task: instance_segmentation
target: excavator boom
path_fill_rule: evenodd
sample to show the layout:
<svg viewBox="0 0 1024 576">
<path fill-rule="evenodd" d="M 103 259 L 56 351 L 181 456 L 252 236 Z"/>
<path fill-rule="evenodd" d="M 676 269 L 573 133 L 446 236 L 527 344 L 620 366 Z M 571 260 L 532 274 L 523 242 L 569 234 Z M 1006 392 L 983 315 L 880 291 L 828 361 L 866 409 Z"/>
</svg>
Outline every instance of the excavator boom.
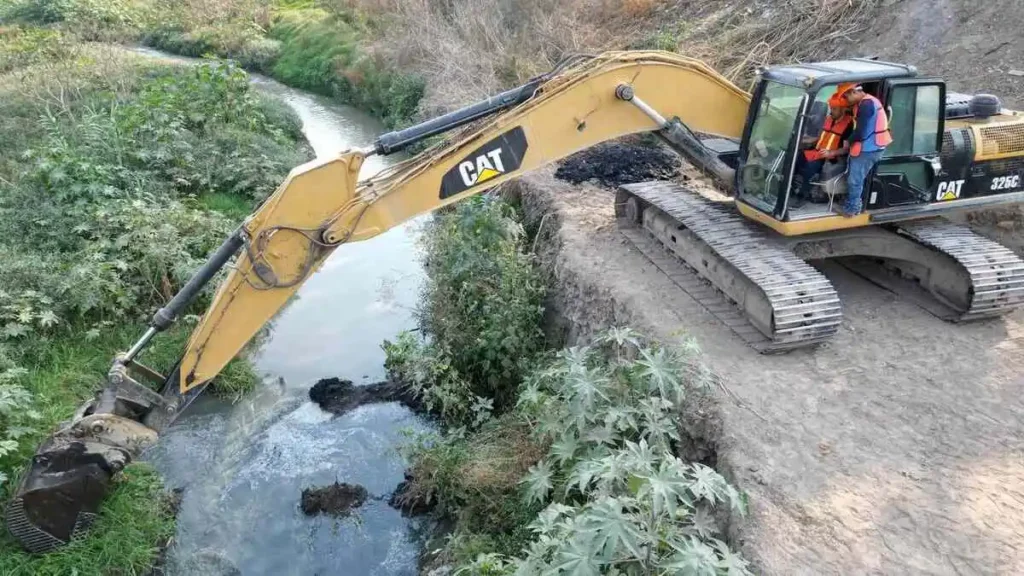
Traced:
<svg viewBox="0 0 1024 576">
<path fill-rule="evenodd" d="M 750 96 L 699 61 L 665 53 L 614 53 L 581 62 L 539 85 L 530 99 L 440 145 L 358 184 L 356 179 L 366 152 L 350 151 L 335 158 L 318 160 L 296 168 L 281 187 L 242 227 L 247 247 L 191 339 L 179 370 L 182 393 L 211 379 L 288 300 L 308 276 L 339 244 L 367 240 L 419 215 L 441 208 L 600 142 L 635 133 L 665 128 L 615 94 L 618 86 L 628 86 L 657 111 L 680 118 L 691 130 L 736 138 L 742 133 Z"/>
</svg>

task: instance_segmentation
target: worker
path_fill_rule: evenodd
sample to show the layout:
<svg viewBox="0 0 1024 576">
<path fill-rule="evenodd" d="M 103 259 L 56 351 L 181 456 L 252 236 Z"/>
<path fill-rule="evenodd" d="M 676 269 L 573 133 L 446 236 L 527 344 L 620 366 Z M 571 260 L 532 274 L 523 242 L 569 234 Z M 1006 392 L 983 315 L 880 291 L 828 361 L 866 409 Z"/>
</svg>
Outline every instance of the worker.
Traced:
<svg viewBox="0 0 1024 576">
<path fill-rule="evenodd" d="M 853 128 L 852 117 L 849 112 L 849 107 L 845 99 L 840 94 L 834 94 L 828 101 L 829 113 L 823 123 L 820 133 L 814 140 L 813 148 L 804 150 L 802 156 L 798 158 L 798 170 L 801 176 L 802 183 L 799 191 L 795 194 L 793 208 L 800 208 L 810 197 L 811 180 L 819 174 L 826 161 L 839 158 L 846 154 L 849 148 L 849 140 Z"/>
<path fill-rule="evenodd" d="M 849 153 L 849 160 L 847 184 L 847 200 L 841 215 L 845 217 L 853 217 L 861 213 L 863 189 L 867 178 L 884 153 L 886 147 L 892 142 L 887 115 L 881 102 L 874 96 L 866 93 L 861 85 L 854 83 L 843 83 L 837 89 L 837 93 L 841 95 L 852 108 L 854 126 Z"/>
</svg>

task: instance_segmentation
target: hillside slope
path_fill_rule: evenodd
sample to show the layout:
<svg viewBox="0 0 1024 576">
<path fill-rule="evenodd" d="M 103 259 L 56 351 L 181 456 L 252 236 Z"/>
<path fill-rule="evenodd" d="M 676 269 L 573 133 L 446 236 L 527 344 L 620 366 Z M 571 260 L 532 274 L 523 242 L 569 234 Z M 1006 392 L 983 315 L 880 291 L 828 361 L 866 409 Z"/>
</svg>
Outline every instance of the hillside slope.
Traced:
<svg viewBox="0 0 1024 576">
<path fill-rule="evenodd" d="M 890 0 L 875 24 L 864 32 L 861 39 L 863 46 L 873 49 L 884 58 L 916 64 L 923 73 L 943 76 L 952 89 L 966 93 L 985 92 L 999 95 L 1008 107 L 1017 108 L 1024 106 L 1024 76 L 1014 75 L 1012 71 L 1024 71 L 1024 13 L 1019 2 L 1012 0 L 988 0 L 981 2 L 973 0 Z"/>
</svg>

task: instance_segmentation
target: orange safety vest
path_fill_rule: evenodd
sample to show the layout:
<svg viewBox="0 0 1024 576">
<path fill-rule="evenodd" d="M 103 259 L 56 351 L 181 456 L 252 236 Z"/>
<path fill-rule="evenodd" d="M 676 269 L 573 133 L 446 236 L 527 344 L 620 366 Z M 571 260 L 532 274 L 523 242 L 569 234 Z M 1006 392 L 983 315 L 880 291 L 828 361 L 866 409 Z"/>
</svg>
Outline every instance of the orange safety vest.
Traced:
<svg viewBox="0 0 1024 576">
<path fill-rule="evenodd" d="M 845 114 L 836 122 L 831 115 L 826 116 L 823 128 L 814 149 L 804 151 L 805 159 L 810 162 L 819 160 L 823 158 L 821 151 L 826 150 L 839 150 L 842 136 L 849 126 L 853 119 L 849 114 Z"/>
<path fill-rule="evenodd" d="M 888 118 L 881 102 L 875 97 L 869 94 L 865 94 L 864 100 L 869 101 L 871 105 L 875 107 L 875 125 L 872 133 L 876 146 L 883 149 L 893 141 L 890 131 Z M 862 142 L 856 141 L 851 145 L 850 155 L 855 157 L 860 155 L 862 148 Z M 863 101 L 853 109 L 854 126 L 856 131 L 856 117 L 860 107 L 864 103 Z"/>
</svg>

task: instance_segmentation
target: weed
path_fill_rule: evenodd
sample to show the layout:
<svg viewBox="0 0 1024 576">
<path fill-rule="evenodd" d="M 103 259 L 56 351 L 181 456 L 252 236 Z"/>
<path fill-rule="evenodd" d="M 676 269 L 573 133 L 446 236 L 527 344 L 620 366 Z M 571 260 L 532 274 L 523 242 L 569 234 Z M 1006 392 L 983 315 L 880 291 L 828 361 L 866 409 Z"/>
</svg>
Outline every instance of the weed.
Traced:
<svg viewBox="0 0 1024 576">
<path fill-rule="evenodd" d="M 412 386 L 431 410 L 440 414 L 447 424 L 478 426 L 492 409 L 500 413 L 512 405 L 520 381 L 528 365 L 543 348 L 543 335 L 540 329 L 544 286 L 529 254 L 525 251 L 523 230 L 512 216 L 510 207 L 497 198 L 475 198 L 460 204 L 454 211 L 438 215 L 423 234 L 427 279 L 418 315 L 423 332 L 430 337 L 424 343 L 411 336 L 400 336 L 396 343 L 385 343 L 387 366 L 393 375 Z"/>
<path fill-rule="evenodd" d="M 512 557 L 493 551 L 483 552 L 477 539 L 477 557 L 459 568 L 455 574 L 570 573 L 598 574 L 612 570 L 619 574 L 686 573 L 748 574 L 747 563 L 716 537 L 715 507 L 726 506 L 743 513 L 746 500 L 712 469 L 699 464 L 682 462 L 672 450 L 680 439 L 673 417 L 689 386 L 702 385 L 703 373 L 692 360 L 693 346 L 680 351 L 655 346 L 627 329 L 615 329 L 599 337 L 596 346 L 564 349 L 553 362 L 536 372 L 520 396 L 519 409 L 541 441 L 550 445 L 547 455 L 530 469 L 522 480 L 526 503 L 547 504 L 528 526 L 534 537 L 522 552 Z"/>
</svg>

